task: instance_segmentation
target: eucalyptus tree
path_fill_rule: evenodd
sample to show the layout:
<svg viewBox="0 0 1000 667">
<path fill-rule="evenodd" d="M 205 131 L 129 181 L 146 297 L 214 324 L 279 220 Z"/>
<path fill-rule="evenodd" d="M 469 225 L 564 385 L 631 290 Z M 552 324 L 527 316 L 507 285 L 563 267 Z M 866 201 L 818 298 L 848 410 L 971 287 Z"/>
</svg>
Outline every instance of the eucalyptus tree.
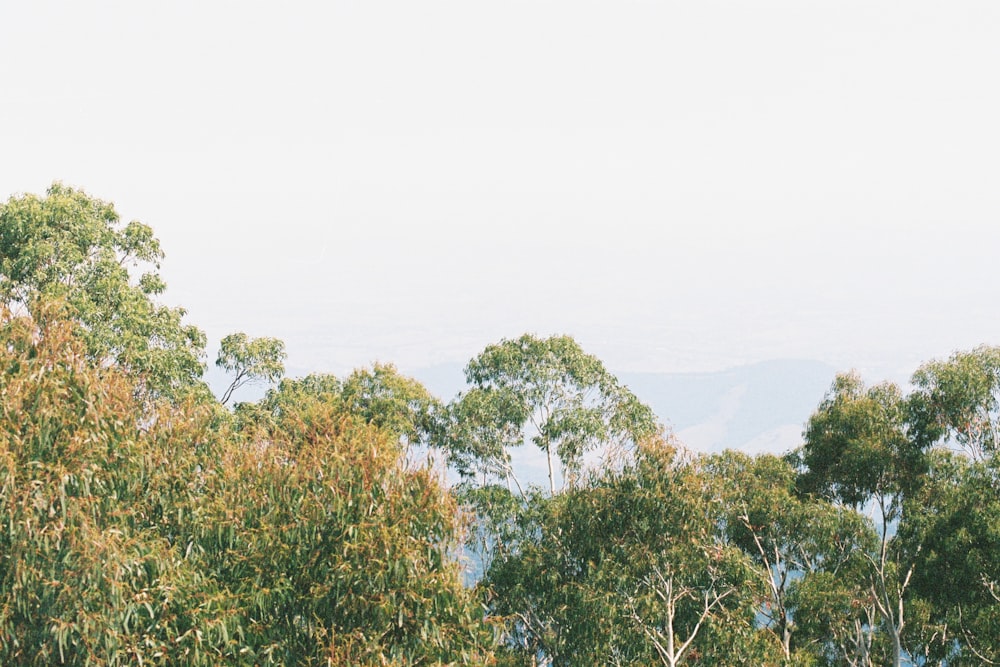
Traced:
<svg viewBox="0 0 1000 667">
<path fill-rule="evenodd" d="M 405 467 L 399 436 L 344 410 L 341 402 L 324 400 L 325 379 L 300 383 L 302 391 L 270 413 L 270 420 L 247 420 L 238 433 L 216 424 L 216 404 L 157 402 L 152 420 L 134 398 L 134 378 L 117 366 L 99 366 L 87 357 L 77 326 L 60 318 L 60 311 L 41 306 L 35 318 L 0 315 L 0 526 L 0 662 L 5 665 L 395 665 L 491 664 L 495 640 L 471 591 L 462 585 L 460 565 L 453 557 L 462 525 L 458 507 L 431 469 Z"/>
<path fill-rule="evenodd" d="M 521 483 L 512 464 L 512 451 L 530 441 L 545 455 L 549 496 L 557 493 L 557 464 L 562 471 L 563 485 L 571 487 L 583 470 L 585 456 L 598 450 L 606 463 L 626 460 L 624 454 L 638 442 L 653 435 L 657 429 L 653 412 L 616 380 L 599 359 L 587 353 L 569 336 L 538 337 L 527 334 L 489 346 L 467 364 L 465 372 L 470 388 L 450 403 L 438 438 L 451 466 L 464 480 L 454 491 L 476 520 L 466 545 L 480 569 L 487 569 L 498 556 L 505 558 L 516 549 L 525 526 L 520 515 L 533 513 L 545 500 L 545 493 Z"/>
<path fill-rule="evenodd" d="M 900 528 L 899 539 L 920 546 L 912 587 L 912 606 L 922 616 L 922 626 L 914 638 L 915 649 L 929 664 L 966 665 L 994 664 L 1000 661 L 1000 562 L 1000 489 L 997 462 L 993 459 L 983 462 L 946 449 L 935 449 L 929 454 L 930 470 L 924 485 L 908 502 L 918 508 Z"/>
<path fill-rule="evenodd" d="M 932 447 L 928 473 L 920 490 L 911 497 L 912 519 L 900 528 L 900 538 L 922 547 L 917 555 L 920 566 L 914 578 L 914 593 L 926 618 L 926 627 L 920 638 L 921 650 L 928 660 L 946 660 L 949 665 L 1000 663 L 1000 563 L 995 556 L 1000 548 L 1000 406 L 1000 348 L 984 346 L 923 365 L 913 376 L 914 391 L 910 397 L 910 421 L 921 442 Z"/>
<path fill-rule="evenodd" d="M 440 442 L 443 425 L 443 406 L 440 400 L 430 393 L 425 386 L 415 379 L 402 374 L 393 364 L 375 363 L 370 367 L 356 369 L 344 379 L 341 389 L 341 399 L 347 412 L 380 429 L 396 436 L 404 447 L 404 455 L 409 456 L 416 447 L 426 452 L 427 447 Z"/>
<path fill-rule="evenodd" d="M 754 457 L 733 450 L 707 457 L 706 468 L 715 484 L 724 509 L 724 533 L 728 542 L 740 548 L 754 562 L 754 572 L 766 592 L 759 605 L 758 622 L 775 637 L 782 649 L 784 664 L 800 664 L 837 655 L 850 664 L 867 664 L 863 657 L 869 653 L 871 624 L 837 603 L 838 599 L 864 599 L 863 560 L 859 554 L 872 552 L 877 537 L 870 524 L 854 511 L 821 498 L 796 494 L 796 471 L 788 460 L 765 454 Z"/>
<path fill-rule="evenodd" d="M 868 514 L 878 537 L 874 550 L 860 552 L 867 562 L 867 602 L 875 612 L 872 616 L 878 619 L 878 629 L 888 640 L 891 650 L 886 660 L 897 667 L 908 657 L 904 644 L 908 627 L 907 609 L 920 546 L 898 539 L 897 532 L 910 518 L 910 511 L 919 511 L 905 501 L 919 486 L 927 467 L 925 451 L 919 438 L 911 437 L 907 421 L 907 404 L 898 387 L 890 382 L 868 388 L 856 374 L 838 375 L 829 392 L 808 422 L 800 461 L 804 469 L 798 481 L 801 490 Z"/>
<path fill-rule="evenodd" d="M 36 313 L 41 300 L 62 299 L 73 317 L 81 324 L 88 357 L 100 363 L 114 363 L 139 377 L 145 390 L 152 394 L 176 395 L 197 386 L 203 372 L 205 337 L 201 330 L 182 321 L 186 311 L 161 305 L 155 300 L 166 288 L 157 270 L 164 253 L 150 227 L 135 221 L 123 225 L 113 204 L 91 197 L 82 191 L 55 182 L 42 197 L 30 194 L 14 196 L 0 206 L 0 302 L 12 311 Z"/>
<path fill-rule="evenodd" d="M 273 383 L 280 379 L 284 373 L 284 361 L 287 357 L 284 342 L 279 339 L 266 337 L 250 338 L 244 333 L 240 332 L 226 336 L 221 341 L 216 366 L 233 376 L 230 384 L 219 401 L 224 405 L 230 400 L 234 391 L 248 384 L 262 382 Z"/>
<path fill-rule="evenodd" d="M 916 389 L 910 398 L 911 410 L 910 420 L 924 445 L 939 444 L 946 447 L 956 446 L 973 459 L 979 461 L 993 456 L 1000 447 L 1000 347 L 983 346 L 973 350 L 956 353 L 946 360 L 929 362 L 918 369 L 912 379 Z"/>
<path fill-rule="evenodd" d="M 724 508 L 698 458 L 681 456 L 667 443 L 647 441 L 622 468 L 592 471 L 584 480 L 556 495 L 544 497 L 519 518 L 526 525 L 516 549 L 493 562 L 482 584 L 488 595 L 490 615 L 505 622 L 507 644 L 524 658 L 551 665 L 661 664 L 671 666 L 693 664 L 768 665 L 780 656 L 779 644 L 754 626 L 758 600 L 764 590 L 749 557 L 725 541 L 720 532 Z"/>
<path fill-rule="evenodd" d="M 453 404 L 455 431 L 448 442 L 460 472 L 468 473 L 474 471 L 506 478 L 510 475 L 510 450 L 529 440 L 545 454 L 550 494 L 556 492 L 557 461 L 565 480 L 571 481 L 581 473 L 585 454 L 601 448 L 605 457 L 613 457 L 656 431 L 655 417 L 650 409 L 642 403 L 608 371 L 600 360 L 586 352 L 569 336 L 542 338 L 527 334 L 515 339 L 506 339 L 488 347 L 468 364 L 465 371 L 470 390 L 459 396 Z"/>
<path fill-rule="evenodd" d="M 951 665 L 996 661 L 999 648 L 993 638 L 1000 635 L 1000 573 L 992 556 L 1000 545 L 995 533 L 1000 515 L 998 461 L 1000 425 L 1000 348 L 984 346 L 922 365 L 912 377 L 913 392 L 905 396 L 891 383 L 867 388 L 856 375 L 839 376 L 807 426 L 804 446 L 798 454 L 800 490 L 868 513 L 879 537 L 876 549 L 866 553 L 868 589 L 865 598 L 872 609 L 873 648 L 884 640 L 891 650 L 888 658 L 899 665 L 908 652 Z"/>
<path fill-rule="evenodd" d="M 444 406 L 419 381 L 401 374 L 393 364 L 376 363 L 372 366 L 355 370 L 343 379 L 329 373 L 314 373 L 301 378 L 286 378 L 270 389 L 258 403 L 239 403 L 236 409 L 237 423 L 245 427 L 267 425 L 274 430 L 292 414 L 303 415 L 300 406 L 304 404 L 322 404 L 337 410 L 346 418 L 351 418 L 374 426 L 398 439 L 407 456 L 414 447 L 426 448 L 441 443 Z"/>
<path fill-rule="evenodd" d="M 325 391 L 341 385 L 321 375 L 301 381 L 285 381 L 265 402 L 280 406 L 268 419 L 245 420 L 239 438 L 222 444 L 215 464 L 207 463 L 202 499 L 174 529 L 197 548 L 205 569 L 238 603 L 242 633 L 256 664 L 489 664 L 494 642 L 492 630 L 483 623 L 481 609 L 472 591 L 463 585 L 460 563 L 453 557 L 463 523 L 456 503 L 430 467 L 407 467 L 401 434 L 391 426 L 384 428 L 347 409 L 340 393 Z"/>
<path fill-rule="evenodd" d="M 33 318 L 0 313 L 0 518 L 0 610 L 0 662 L 5 665 L 38 665 L 217 664 L 231 656 L 228 636 L 236 636 L 236 625 L 226 610 L 231 607 L 214 581 L 200 573 L 196 559 L 174 540 L 178 533 L 160 530 L 160 475 L 188 468 L 183 462 L 193 451 L 192 442 L 161 442 L 137 425 L 147 416 L 134 398 L 134 380 L 115 367 L 98 368 L 88 358 L 77 328 L 60 319 L 58 309 L 38 304 Z M 192 488 L 192 478 L 178 480 L 175 491 L 186 495 Z M 161 419 L 153 423 L 188 423 L 186 419 Z"/>
</svg>

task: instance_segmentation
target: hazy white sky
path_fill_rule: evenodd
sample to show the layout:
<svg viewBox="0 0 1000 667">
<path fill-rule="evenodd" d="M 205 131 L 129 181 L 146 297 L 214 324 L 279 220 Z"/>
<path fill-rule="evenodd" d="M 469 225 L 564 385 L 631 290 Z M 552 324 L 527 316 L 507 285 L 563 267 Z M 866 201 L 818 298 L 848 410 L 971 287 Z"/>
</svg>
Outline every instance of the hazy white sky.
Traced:
<svg viewBox="0 0 1000 667">
<path fill-rule="evenodd" d="M 292 373 L 345 370 L 379 358 L 409 370 L 438 361 L 465 361 L 488 343 L 524 332 L 571 334 L 616 370 L 709 370 L 771 358 L 804 357 L 896 378 L 924 360 L 983 343 L 1000 343 L 997 261 L 1000 244 L 1000 4 L 993 0 L 820 1 L 436 0 L 289 2 L 5 2 L 0 8 L 0 196 L 41 191 L 56 178 L 116 203 L 123 216 L 151 224 L 164 244 L 169 302 L 182 305 L 215 340 L 234 329 L 286 339 Z"/>
</svg>

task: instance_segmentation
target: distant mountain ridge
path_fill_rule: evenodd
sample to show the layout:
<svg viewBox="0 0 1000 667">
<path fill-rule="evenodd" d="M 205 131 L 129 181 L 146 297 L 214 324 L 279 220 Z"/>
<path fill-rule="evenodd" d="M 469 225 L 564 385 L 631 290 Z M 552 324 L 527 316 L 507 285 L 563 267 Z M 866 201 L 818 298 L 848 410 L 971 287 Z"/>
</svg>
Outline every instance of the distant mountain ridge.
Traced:
<svg viewBox="0 0 1000 667">
<path fill-rule="evenodd" d="M 754 453 L 760 452 L 783 453 L 799 445 L 804 425 L 830 386 L 837 371 L 833 367 L 818 361 L 785 359 L 761 362 L 717 372 L 699 373 L 624 373 L 617 375 L 639 398 L 652 408 L 660 420 L 671 428 L 683 443 L 696 451 L 711 452 L 732 448 Z M 442 400 L 449 400 L 465 387 L 462 363 L 436 365 L 417 370 L 411 374 Z"/>
<path fill-rule="evenodd" d="M 823 398 L 835 377 L 836 369 L 824 363 L 810 360 L 772 360 L 711 373 L 625 373 L 619 377 L 637 396 L 648 404 L 663 422 L 672 427 L 682 442 L 698 451 L 719 451 L 730 448 L 756 453 L 765 451 L 778 454 L 799 446 L 804 425 Z"/>
</svg>

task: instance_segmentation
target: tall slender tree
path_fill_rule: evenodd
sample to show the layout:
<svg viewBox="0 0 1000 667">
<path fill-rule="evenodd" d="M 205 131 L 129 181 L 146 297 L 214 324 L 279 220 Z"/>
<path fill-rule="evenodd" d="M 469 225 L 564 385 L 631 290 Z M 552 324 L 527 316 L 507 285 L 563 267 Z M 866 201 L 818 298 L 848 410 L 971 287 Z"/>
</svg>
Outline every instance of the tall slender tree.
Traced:
<svg viewBox="0 0 1000 667">
<path fill-rule="evenodd" d="M 586 453 L 602 448 L 604 456 L 613 457 L 656 431 L 655 417 L 650 409 L 642 403 L 607 370 L 599 359 L 585 352 L 572 338 L 565 336 L 542 338 L 526 335 L 489 346 L 466 366 L 466 378 L 472 388 L 457 399 L 455 409 L 463 424 L 460 437 L 452 439 L 451 448 L 459 457 L 485 459 L 481 466 L 484 470 L 503 471 L 509 470 L 509 449 L 530 441 L 545 454 L 550 494 L 556 492 L 558 474 L 570 483 L 580 473 Z"/>
</svg>

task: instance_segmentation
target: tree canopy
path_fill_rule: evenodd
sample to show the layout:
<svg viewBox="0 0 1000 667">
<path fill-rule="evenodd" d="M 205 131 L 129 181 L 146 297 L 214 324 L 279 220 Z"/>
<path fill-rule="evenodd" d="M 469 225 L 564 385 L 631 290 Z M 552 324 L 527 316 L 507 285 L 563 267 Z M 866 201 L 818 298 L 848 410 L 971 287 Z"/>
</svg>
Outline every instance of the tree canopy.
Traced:
<svg viewBox="0 0 1000 667">
<path fill-rule="evenodd" d="M 202 382 L 205 335 L 183 320 L 184 311 L 157 303 L 165 287 L 156 270 L 163 253 L 150 228 L 137 222 L 122 225 L 113 205 L 57 183 L 44 196 L 16 195 L 0 207 L 0 663 L 7 665 L 558 665 L 762 665 L 815 667 L 1000 664 L 1000 348 L 984 346 L 923 364 L 907 386 L 867 382 L 857 373 L 840 374 L 804 425 L 802 447 L 783 455 L 691 452 L 659 425 L 649 408 L 571 337 L 524 335 L 488 346 L 465 367 L 467 388 L 447 404 L 389 363 L 376 363 L 342 376 L 321 372 L 284 377 L 285 343 L 238 333 L 223 338 L 216 364 L 232 378 L 218 401 Z M 546 485 L 521 484 L 511 453 L 527 444 L 544 456 Z M 234 391 L 251 381 L 271 384 L 261 400 L 229 405 Z"/>
<path fill-rule="evenodd" d="M 545 454 L 548 467 L 549 491 L 556 491 L 556 461 L 560 463 L 562 475 L 571 480 L 580 473 L 586 453 L 599 449 L 609 458 L 656 432 L 656 422 L 652 411 L 642 403 L 607 370 L 599 359 L 587 353 L 569 336 L 538 337 L 526 334 L 518 338 L 490 345 L 466 366 L 466 378 L 472 388 L 455 401 L 455 435 L 451 440 L 450 447 L 463 472 L 477 471 L 505 476 L 511 474 L 509 450 L 529 440 Z"/>
<path fill-rule="evenodd" d="M 287 356 L 284 342 L 275 338 L 249 338 L 245 333 L 236 333 L 223 337 L 215 365 L 233 375 L 232 381 L 219 400 L 224 405 L 230 400 L 234 391 L 247 384 L 264 381 L 272 383 L 280 379 L 284 372 L 284 361 Z"/>
<path fill-rule="evenodd" d="M 278 416 L 275 429 L 237 434 L 217 425 L 211 410 L 194 402 L 179 407 L 163 403 L 153 423 L 134 399 L 133 379 L 123 372 L 90 364 L 76 326 L 42 312 L 39 318 L 0 316 L 0 366 L 4 371 L 0 403 L 0 522 L 7 527 L 0 536 L 0 660 L 5 664 L 193 664 L 487 664 L 492 650 L 493 632 L 483 623 L 473 593 L 462 586 L 460 565 L 448 555 L 456 545 L 462 519 L 432 470 L 406 468 L 397 438 L 320 400 L 299 401 Z"/>
<path fill-rule="evenodd" d="M 99 363 L 114 363 L 141 377 L 141 387 L 157 394 L 175 395 L 196 385 L 202 377 L 205 336 L 199 328 L 183 322 L 184 309 L 160 305 L 155 299 L 166 287 L 156 270 L 164 254 L 151 228 L 136 221 L 123 225 L 113 204 L 91 197 L 82 191 L 55 182 L 42 197 L 30 194 L 12 197 L 0 207 L 0 303 L 13 311 L 36 313 L 40 303 L 56 298 L 64 300 L 74 319 L 80 323 L 87 356 Z"/>
</svg>

